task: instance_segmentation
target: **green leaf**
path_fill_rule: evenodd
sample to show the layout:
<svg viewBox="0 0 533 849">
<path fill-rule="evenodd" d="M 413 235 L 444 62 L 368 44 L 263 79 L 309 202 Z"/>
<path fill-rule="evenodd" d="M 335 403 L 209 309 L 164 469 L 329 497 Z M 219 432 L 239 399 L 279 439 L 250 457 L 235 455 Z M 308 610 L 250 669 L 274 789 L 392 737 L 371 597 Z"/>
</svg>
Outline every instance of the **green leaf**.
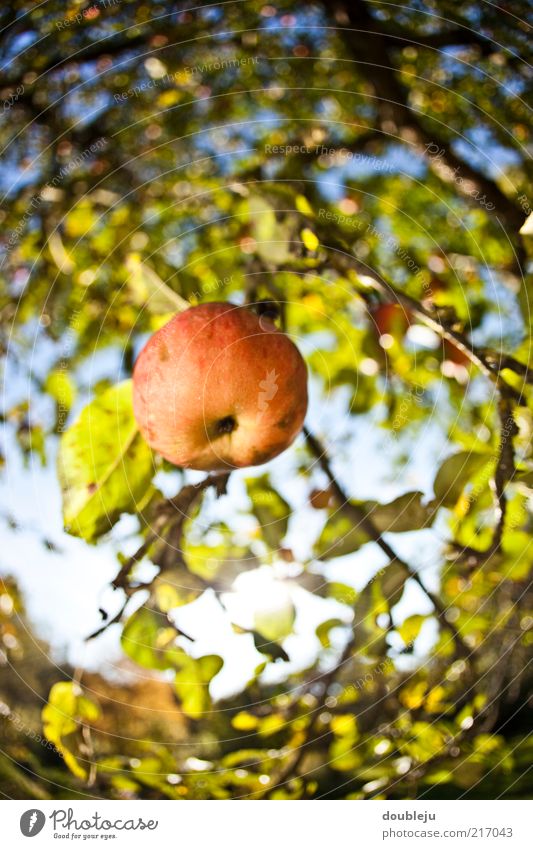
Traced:
<svg viewBox="0 0 533 849">
<path fill-rule="evenodd" d="M 164 670 L 174 667 L 177 653 L 181 651 L 175 644 L 177 630 L 172 627 L 164 614 L 146 607 L 142 607 L 130 616 L 124 627 L 121 639 L 121 644 L 125 653 L 138 664 L 151 669 Z"/>
<path fill-rule="evenodd" d="M 346 623 L 337 618 L 333 618 L 321 623 L 320 623 L 316 629 L 316 634 L 321 644 L 325 648 L 331 648 L 330 631 L 335 628 L 345 626 Z"/>
<path fill-rule="evenodd" d="M 203 590 L 203 587 L 199 589 L 183 586 L 174 582 L 172 574 L 165 572 L 164 575 L 155 579 L 152 589 L 152 593 L 158 607 L 163 613 L 167 613 L 174 609 L 188 604 L 195 600 Z"/>
<path fill-rule="evenodd" d="M 259 721 L 258 717 L 245 711 L 241 711 L 232 718 L 231 723 L 234 728 L 239 731 L 247 732 L 255 730 L 257 728 Z"/>
<path fill-rule="evenodd" d="M 490 473 L 494 464 L 494 459 L 491 455 L 484 453 L 462 451 L 446 459 L 438 470 L 434 483 L 435 499 L 445 507 L 453 507 L 458 500 L 467 484 L 484 468 L 487 483 L 490 477 Z"/>
<path fill-rule="evenodd" d="M 261 607 L 259 600 L 257 609 L 254 614 L 254 629 L 269 641 L 277 641 L 281 640 L 292 633 L 296 612 L 291 599 L 288 597 L 281 600 L 279 605 Z"/>
<path fill-rule="evenodd" d="M 409 576 L 405 568 L 397 563 L 393 562 L 386 567 L 380 575 L 379 579 L 379 583 L 383 596 L 390 610 L 400 599 L 404 589 L 406 581 Z"/>
<path fill-rule="evenodd" d="M 74 735 L 78 733 L 82 725 L 87 722 L 94 722 L 100 717 L 101 713 L 99 706 L 92 700 L 84 696 L 79 685 L 71 681 L 63 681 L 53 685 L 50 691 L 48 701 L 42 711 L 43 730 L 46 737 L 62 755 L 66 764 L 73 774 L 82 779 L 86 779 L 87 771 L 73 752 L 73 748 L 76 743 Z"/>
<path fill-rule="evenodd" d="M 363 529 L 355 523 L 352 517 L 345 514 L 341 508 L 329 518 L 324 526 L 319 538 L 314 547 L 314 554 L 318 559 L 327 560 L 357 551 L 364 544 L 369 541 L 369 537 Z"/>
<path fill-rule="evenodd" d="M 129 254 L 126 264 L 129 272 L 128 284 L 133 294 L 136 303 L 145 307 L 151 313 L 157 315 L 164 315 L 183 311 L 191 305 L 169 287 L 150 266 L 142 262 L 138 254 Z"/>
<path fill-rule="evenodd" d="M 260 565 L 249 549 L 232 544 L 226 537 L 221 543 L 212 545 L 200 544 L 195 544 L 186 533 L 191 523 L 186 523 L 182 546 L 182 552 L 189 572 L 212 585 L 216 583 L 229 587 L 243 570 L 253 568 Z"/>
<path fill-rule="evenodd" d="M 44 383 L 43 389 L 54 399 L 63 413 L 67 413 L 71 408 L 76 398 L 76 386 L 69 372 L 64 368 L 56 368 L 49 373 Z"/>
<path fill-rule="evenodd" d="M 380 533 L 389 532 L 406 532 L 426 527 L 431 524 L 436 512 L 435 505 L 431 502 L 426 505 L 422 504 L 423 493 L 417 491 L 405 493 L 386 505 L 382 505 L 376 502 L 366 502 L 364 508 L 375 527 Z"/>
<path fill-rule="evenodd" d="M 419 614 L 413 614 L 404 620 L 404 622 L 396 628 L 402 639 L 406 645 L 410 645 L 417 637 L 424 622 L 429 617 Z"/>
<path fill-rule="evenodd" d="M 289 518 L 291 514 L 291 507 L 271 485 L 267 474 L 257 478 L 246 480 L 248 495 L 252 503 L 252 511 L 261 526 L 262 534 L 264 539 L 271 549 L 279 548 L 281 541 L 287 532 Z"/>
<path fill-rule="evenodd" d="M 224 663 L 218 655 L 207 655 L 197 659 L 191 658 L 175 642 L 178 632 L 169 624 L 166 615 L 143 606 L 131 616 L 125 626 L 121 641 L 123 649 L 135 662 L 150 669 L 164 670 L 171 669 L 175 670 L 175 690 L 182 704 L 182 708 L 187 715 L 193 718 L 199 718 L 204 711 L 208 709 L 210 702 L 208 688 L 209 682 L 220 669 Z"/>
<path fill-rule="evenodd" d="M 58 470 L 63 499 L 63 511 L 65 527 L 70 533 L 92 542 L 110 529 L 124 512 L 133 512 L 145 496 L 154 472 L 154 462 L 151 450 L 141 437 L 133 417 L 131 381 L 126 381 L 107 390 L 84 409 L 76 422 L 62 435 L 58 461 Z"/>
<path fill-rule="evenodd" d="M 262 654 L 269 656 L 274 661 L 279 659 L 286 662 L 290 660 L 289 656 L 283 647 L 276 642 L 267 638 L 262 634 L 257 631 L 253 630 L 251 632 L 256 650 Z"/>
<path fill-rule="evenodd" d="M 389 503 L 382 505 L 374 501 L 363 502 L 357 505 L 370 519 L 378 532 L 404 532 L 427 527 L 435 516 L 436 508 L 433 502 L 423 505 L 421 491 L 406 493 Z M 367 533 L 355 520 L 343 506 L 328 519 L 315 546 L 315 556 L 324 560 L 345 555 L 356 551 L 369 540 Z"/>
<path fill-rule="evenodd" d="M 309 228 L 304 228 L 301 232 L 300 236 L 306 248 L 310 251 L 316 251 L 320 243 L 318 238 L 314 232 Z"/>
<path fill-rule="evenodd" d="M 295 198 L 295 204 L 296 208 L 300 213 L 309 217 L 314 217 L 314 212 L 307 198 L 303 195 L 297 195 Z"/>
<path fill-rule="evenodd" d="M 358 594 L 354 587 L 340 582 L 330 582 L 328 585 L 328 595 L 341 603 L 352 607 L 356 601 Z"/>
<path fill-rule="evenodd" d="M 219 672 L 223 664 L 222 658 L 217 655 L 206 655 L 196 659 L 189 657 L 185 652 L 181 652 L 175 657 L 177 668 L 175 679 L 175 689 L 183 710 L 188 716 L 194 719 L 199 719 L 205 711 L 209 709 L 211 703 L 208 686 L 213 677 Z"/>
<path fill-rule="evenodd" d="M 259 196 L 252 196 L 248 204 L 250 216 L 250 229 L 253 237 L 257 243 L 256 252 L 264 260 L 271 263 L 284 263 L 291 257 L 290 246 L 287 237 L 287 226 L 277 221 L 274 209 L 269 202 Z"/>
</svg>

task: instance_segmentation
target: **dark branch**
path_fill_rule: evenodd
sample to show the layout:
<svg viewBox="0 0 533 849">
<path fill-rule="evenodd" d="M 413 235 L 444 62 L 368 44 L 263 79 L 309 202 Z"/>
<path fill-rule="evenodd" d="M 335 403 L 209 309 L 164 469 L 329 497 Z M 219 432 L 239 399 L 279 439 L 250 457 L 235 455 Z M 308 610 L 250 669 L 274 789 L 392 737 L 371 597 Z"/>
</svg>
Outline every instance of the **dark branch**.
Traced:
<svg viewBox="0 0 533 849">
<path fill-rule="evenodd" d="M 445 182 L 454 182 L 457 190 L 467 197 L 472 195 L 468 182 L 487 200 L 504 219 L 516 250 L 520 251 L 519 260 L 523 259 L 517 234 L 523 222 L 523 212 L 501 190 L 496 183 L 460 158 L 452 151 L 449 143 L 434 126 L 429 133 L 424 126 L 418 114 L 410 106 L 407 92 L 398 79 L 398 71 L 391 53 L 391 36 L 384 24 L 371 15 L 365 0 L 351 0 L 340 7 L 345 11 L 346 25 L 339 30 L 345 43 L 357 62 L 361 73 L 365 73 L 376 94 L 381 129 L 385 132 L 397 132 L 416 145 L 422 153 L 428 154 L 429 149 L 438 151 L 439 157 L 428 157 L 429 167 Z M 326 11 L 331 11 L 331 7 L 326 3 Z"/>
<path fill-rule="evenodd" d="M 494 493 L 497 521 L 491 543 L 484 551 L 471 547 L 452 547 L 451 554 L 456 560 L 466 560 L 466 564 L 469 570 L 473 570 L 479 567 L 492 556 L 499 553 L 501 549 L 507 510 L 507 485 L 512 481 L 515 471 L 515 460 L 513 442 L 514 437 L 518 434 L 518 428 L 514 420 L 512 404 L 509 396 L 505 392 L 500 396 L 498 408 L 500 423 L 500 443 L 496 467 L 494 475 Z"/>
<path fill-rule="evenodd" d="M 151 523 L 151 528 L 142 544 L 123 564 L 110 585 L 115 589 L 121 588 L 126 595 L 123 605 L 115 615 L 87 637 L 87 641 L 93 639 L 121 620 L 127 605 L 131 597 L 140 590 L 151 588 L 153 582 L 130 585 L 129 579 L 131 570 L 146 557 L 153 547 L 160 548 L 167 546 L 167 539 L 161 536 L 164 532 L 168 535 L 172 533 L 178 547 L 182 536 L 184 523 L 190 516 L 190 511 L 204 492 L 211 487 L 215 489 L 217 496 L 225 495 L 229 474 L 214 474 L 207 475 L 200 483 L 184 486 L 174 498 L 163 501 L 156 507 L 156 516 Z"/>
<path fill-rule="evenodd" d="M 443 324 L 438 315 L 434 314 L 417 300 L 395 287 L 378 272 L 356 258 L 348 251 L 347 247 L 317 220 L 314 224 L 316 231 L 330 244 L 323 243 L 324 248 L 330 249 L 330 253 L 323 267 L 330 269 L 333 265 L 342 275 L 354 270 L 363 283 L 357 294 L 370 303 L 368 290 L 372 289 L 380 295 L 385 302 L 393 302 L 401 305 L 416 318 L 440 336 L 468 358 L 481 372 L 485 376 L 518 402 L 523 401 L 523 393 L 515 389 L 504 380 L 500 373 L 503 368 L 511 368 L 511 363 L 515 366 L 514 370 L 525 372 L 526 382 L 531 382 L 531 376 L 528 368 L 512 358 L 477 347 L 461 333 Z"/>
<path fill-rule="evenodd" d="M 321 468 L 329 479 L 332 491 L 342 507 L 344 514 L 352 517 L 353 521 L 363 528 L 371 540 L 377 544 L 390 560 L 403 568 L 409 577 L 415 581 L 431 602 L 442 625 L 451 632 L 455 640 L 459 651 L 466 657 L 470 654 L 468 647 L 463 643 L 462 638 L 454 625 L 446 619 L 446 609 L 438 597 L 427 588 L 417 572 L 412 569 L 396 552 L 374 525 L 373 521 L 360 506 L 351 502 L 348 496 L 340 486 L 333 471 L 325 449 L 316 437 L 305 427 L 304 433 L 308 447 L 317 460 Z"/>
</svg>

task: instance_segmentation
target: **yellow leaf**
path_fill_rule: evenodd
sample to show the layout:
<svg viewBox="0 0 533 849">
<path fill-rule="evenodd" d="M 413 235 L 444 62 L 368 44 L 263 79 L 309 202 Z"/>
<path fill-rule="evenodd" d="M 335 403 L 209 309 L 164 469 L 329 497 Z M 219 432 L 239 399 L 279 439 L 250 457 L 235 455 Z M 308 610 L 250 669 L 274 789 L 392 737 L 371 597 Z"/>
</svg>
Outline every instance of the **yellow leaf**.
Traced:
<svg viewBox="0 0 533 849">
<path fill-rule="evenodd" d="M 302 214 L 308 216 L 314 216 L 313 210 L 309 203 L 307 199 L 304 195 L 297 195 L 295 201 L 296 209 Z"/>
<path fill-rule="evenodd" d="M 331 729 L 333 733 L 339 736 L 349 736 L 355 739 L 356 735 L 356 718 L 351 714 L 345 714 L 343 715 L 334 716 L 331 720 Z"/>
<path fill-rule="evenodd" d="M 308 228 L 304 228 L 301 232 L 301 238 L 306 248 L 310 251 L 316 251 L 320 245 L 319 240 L 314 232 Z"/>
<path fill-rule="evenodd" d="M 406 707 L 413 710 L 419 708 L 423 703 L 427 688 L 427 683 L 423 681 L 420 681 L 402 690 L 399 697 L 402 704 Z"/>
<path fill-rule="evenodd" d="M 442 686 L 437 686 L 428 693 L 425 704 L 426 709 L 429 713 L 440 712 L 443 707 L 442 701 L 445 694 L 445 690 Z"/>
<path fill-rule="evenodd" d="M 232 720 L 232 724 L 235 729 L 241 731 L 251 731 L 256 729 L 258 725 L 258 718 L 247 712 L 241 710 Z"/>
<path fill-rule="evenodd" d="M 522 226 L 519 232 L 523 235 L 529 235 L 529 236 L 533 235 L 533 213 L 530 213 L 528 217 Z"/>
</svg>

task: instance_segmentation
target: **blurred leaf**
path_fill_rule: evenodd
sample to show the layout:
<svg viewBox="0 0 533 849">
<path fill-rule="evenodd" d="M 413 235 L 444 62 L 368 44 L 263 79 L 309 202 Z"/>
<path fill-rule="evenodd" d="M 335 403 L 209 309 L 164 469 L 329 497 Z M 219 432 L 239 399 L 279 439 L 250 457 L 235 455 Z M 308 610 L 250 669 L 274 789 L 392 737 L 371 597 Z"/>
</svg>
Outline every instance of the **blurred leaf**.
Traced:
<svg viewBox="0 0 533 849">
<path fill-rule="evenodd" d="M 62 755 L 67 766 L 78 778 L 85 779 L 87 775 L 87 770 L 71 748 L 77 744 L 73 735 L 80 730 L 81 724 L 95 722 L 100 716 L 100 708 L 95 702 L 83 695 L 79 685 L 71 681 L 63 681 L 53 685 L 49 693 L 48 702 L 42 710 L 43 731 L 46 737 Z"/>
<path fill-rule="evenodd" d="M 177 667 L 174 684 L 176 693 L 180 700 L 183 711 L 193 719 L 199 719 L 210 707 L 210 698 L 208 686 L 213 677 L 219 672 L 223 664 L 222 658 L 216 655 L 208 655 L 195 659 L 182 652 L 175 658 Z"/>
<path fill-rule="evenodd" d="M 138 254 L 130 254 L 127 259 L 127 268 L 129 272 L 128 284 L 134 296 L 136 303 L 143 306 L 151 313 L 158 315 L 174 314 L 188 308 L 190 304 L 167 285 L 152 268 L 142 261 Z"/>
<path fill-rule="evenodd" d="M 292 628 L 296 615 L 296 611 L 290 597 L 285 598 L 287 599 L 282 599 L 279 605 L 264 607 L 259 607 L 254 614 L 254 630 L 257 631 L 269 640 L 276 642 L 283 639 L 292 633 Z"/>
<path fill-rule="evenodd" d="M 399 564 L 393 562 L 386 567 L 380 575 L 379 581 L 384 598 L 391 609 L 401 598 L 408 576 L 408 574 L 405 568 Z"/>
<path fill-rule="evenodd" d="M 273 661 L 280 660 L 287 662 L 290 660 L 289 656 L 282 646 L 276 642 L 268 639 L 262 634 L 256 631 L 251 631 L 251 632 L 256 650 L 261 653 L 269 656 Z"/>
<path fill-rule="evenodd" d="M 304 228 L 301 232 L 301 238 L 307 250 L 312 251 L 316 251 L 320 244 L 319 240 L 314 232 L 308 228 Z"/>
<path fill-rule="evenodd" d="M 250 225 L 251 233 L 257 244 L 256 250 L 258 255 L 267 262 L 280 264 L 287 261 L 291 255 L 286 226 L 277 221 L 274 209 L 268 201 L 257 195 L 253 195 L 249 200 Z"/>
<path fill-rule="evenodd" d="M 170 624 L 167 618 L 163 613 L 143 606 L 129 617 L 124 627 L 121 638 L 121 644 L 125 653 L 138 664 L 149 669 L 164 670 L 175 667 L 176 657 L 181 651 L 174 643 L 178 633 Z"/>
<path fill-rule="evenodd" d="M 403 495 L 388 504 L 382 505 L 374 501 L 363 502 L 357 505 L 369 518 L 380 533 L 389 532 L 404 532 L 427 527 L 432 521 L 435 514 L 435 507 L 433 503 L 422 505 L 421 500 L 424 495 L 420 492 L 411 492 Z M 370 539 L 363 527 L 355 521 L 353 515 L 347 511 L 346 507 L 340 507 L 327 521 L 315 546 L 315 557 L 325 560 L 355 552 Z"/>
<path fill-rule="evenodd" d="M 154 462 L 152 452 L 139 433 L 133 416 L 130 380 L 107 390 L 84 409 L 76 422 L 62 435 L 58 460 L 58 471 L 62 491 L 65 528 L 72 534 L 93 542 L 113 526 L 123 512 L 133 512 L 137 505 L 145 496 L 154 472 Z"/>
<path fill-rule="evenodd" d="M 330 631 L 335 628 L 342 627 L 346 625 L 343 621 L 337 618 L 333 618 L 321 623 L 316 629 L 316 633 L 321 645 L 325 648 L 331 648 L 330 635 Z"/>
<path fill-rule="evenodd" d="M 328 595 L 335 599 L 336 601 L 349 606 L 353 606 L 358 596 L 357 592 L 354 587 L 340 582 L 330 582 L 328 586 Z"/>
<path fill-rule="evenodd" d="M 257 729 L 259 720 L 256 716 L 245 711 L 241 711 L 232 718 L 232 726 L 237 730 L 246 732 Z"/>
<path fill-rule="evenodd" d="M 350 554 L 354 551 L 358 551 L 369 539 L 368 535 L 362 528 L 355 524 L 352 518 L 344 514 L 341 508 L 328 519 L 315 545 L 314 554 L 319 560 L 330 560 L 334 557 L 341 557 L 346 554 Z"/>
<path fill-rule="evenodd" d="M 431 502 L 426 505 L 422 504 L 423 493 L 417 491 L 406 493 L 387 504 L 382 505 L 375 502 L 366 502 L 364 508 L 375 526 L 380 533 L 391 532 L 403 532 L 415 530 L 426 527 L 432 522 L 435 514 L 435 506 Z"/>
<path fill-rule="evenodd" d="M 413 614 L 405 619 L 403 623 L 396 628 L 406 645 L 410 645 L 416 639 L 427 616 L 418 614 Z"/>
<path fill-rule="evenodd" d="M 287 532 L 289 518 L 291 514 L 291 507 L 271 485 L 267 474 L 257 478 L 246 480 L 248 495 L 252 503 L 252 511 L 261 526 L 262 534 L 269 547 L 273 549 L 279 548 L 281 541 Z"/>
<path fill-rule="evenodd" d="M 445 460 L 438 470 L 434 483 L 434 491 L 436 500 L 444 506 L 453 507 L 458 500 L 468 482 L 479 472 L 483 469 L 488 469 L 494 462 L 493 458 L 488 454 L 464 451 L 451 456 Z"/>
<path fill-rule="evenodd" d="M 355 524 L 353 518 L 344 514 L 342 508 L 334 513 L 327 521 L 314 548 L 314 554 L 316 558 L 326 560 L 345 555 L 356 551 L 370 539 L 362 528 Z"/>
<path fill-rule="evenodd" d="M 314 217 L 314 212 L 305 195 L 297 195 L 295 199 L 295 204 L 296 208 L 300 213 L 309 217 Z"/>
<path fill-rule="evenodd" d="M 76 398 L 76 386 L 74 381 L 68 370 L 64 368 L 56 368 L 49 372 L 44 383 L 44 389 L 56 402 L 61 411 L 65 414 L 70 410 Z"/>
<path fill-rule="evenodd" d="M 400 702 L 406 707 L 412 710 L 415 710 L 422 706 L 425 698 L 428 686 L 426 681 L 418 680 L 415 678 L 401 689 L 399 696 Z"/>
</svg>

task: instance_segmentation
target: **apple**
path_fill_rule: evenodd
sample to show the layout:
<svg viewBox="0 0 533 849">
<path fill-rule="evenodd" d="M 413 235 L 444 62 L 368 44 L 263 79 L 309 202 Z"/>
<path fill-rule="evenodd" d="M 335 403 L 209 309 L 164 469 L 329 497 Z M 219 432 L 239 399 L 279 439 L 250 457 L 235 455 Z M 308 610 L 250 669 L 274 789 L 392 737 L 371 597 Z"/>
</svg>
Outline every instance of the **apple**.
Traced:
<svg viewBox="0 0 533 849">
<path fill-rule="evenodd" d="M 460 366 L 468 367 L 472 364 L 470 358 L 460 349 L 447 339 L 443 339 L 444 358 Z"/>
<path fill-rule="evenodd" d="M 403 305 L 396 303 L 385 303 L 374 306 L 370 309 L 370 313 L 373 320 L 373 326 L 379 339 L 385 335 L 390 335 L 396 338 L 402 338 L 410 325 L 412 320 L 410 312 Z"/>
<path fill-rule="evenodd" d="M 333 499 L 333 493 L 328 489 L 325 490 L 313 489 L 309 497 L 309 502 L 314 509 L 325 509 L 331 506 Z"/>
<path fill-rule="evenodd" d="M 277 456 L 291 444 L 302 428 L 307 408 L 307 370 L 303 359 L 296 346 L 266 315 L 259 316 L 247 308 L 227 303 L 208 303 L 192 307 L 178 314 L 150 338 L 136 361 L 133 374 L 133 402 L 135 418 L 142 434 L 151 447 L 175 465 L 200 470 L 220 471 L 262 464 Z"/>
</svg>

